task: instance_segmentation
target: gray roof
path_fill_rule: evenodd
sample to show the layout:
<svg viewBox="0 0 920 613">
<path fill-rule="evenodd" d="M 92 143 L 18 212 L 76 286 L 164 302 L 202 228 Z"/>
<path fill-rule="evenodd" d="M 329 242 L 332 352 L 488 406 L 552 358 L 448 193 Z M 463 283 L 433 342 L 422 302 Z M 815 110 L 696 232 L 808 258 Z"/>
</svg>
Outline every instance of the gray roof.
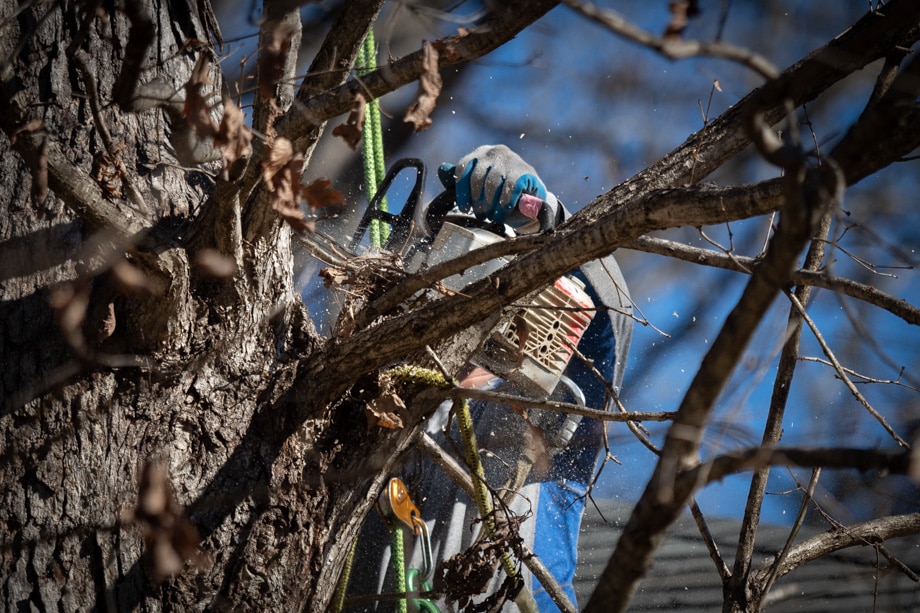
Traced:
<svg viewBox="0 0 920 613">
<path fill-rule="evenodd" d="M 773 613 L 797 611 L 822 612 L 895 612 L 920 611 L 920 586 L 894 567 L 871 546 L 845 549 L 800 567 L 777 581 L 772 590 L 766 611 Z M 721 611 L 722 591 L 720 579 L 692 518 L 686 514 L 670 528 L 667 538 L 655 557 L 653 568 L 642 582 L 629 611 Z M 602 572 L 632 509 L 622 503 L 598 501 L 598 506 L 609 523 L 605 523 L 589 501 L 579 541 L 579 562 L 575 580 L 575 587 L 580 606 L 586 603 L 599 575 Z M 730 569 L 740 525 L 737 520 L 707 518 L 710 529 Z M 758 532 L 755 562 L 760 561 L 777 553 L 788 536 L 789 527 L 761 526 Z M 920 570 L 920 538 L 915 536 L 887 541 L 884 546 L 916 573 Z M 796 543 L 821 531 L 802 527 Z"/>
</svg>

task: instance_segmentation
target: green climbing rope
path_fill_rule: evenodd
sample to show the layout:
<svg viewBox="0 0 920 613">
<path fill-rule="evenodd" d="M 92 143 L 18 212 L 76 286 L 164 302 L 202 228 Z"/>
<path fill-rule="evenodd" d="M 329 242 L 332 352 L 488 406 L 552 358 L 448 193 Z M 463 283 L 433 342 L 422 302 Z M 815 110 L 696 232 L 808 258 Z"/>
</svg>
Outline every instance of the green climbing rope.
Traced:
<svg viewBox="0 0 920 613">
<path fill-rule="evenodd" d="M 333 613 L 339 613 L 343 610 L 348 583 L 353 565 L 355 554 L 357 547 L 357 539 L 353 543 L 348 555 L 334 595 L 332 604 L 330 608 Z"/>
<path fill-rule="evenodd" d="M 402 528 L 397 525 L 393 527 L 392 534 L 391 555 L 393 560 L 391 563 L 394 573 L 394 577 L 396 585 L 396 591 L 404 593 L 407 591 L 404 544 Z M 397 609 L 398 613 L 408 613 L 408 601 L 404 598 L 400 598 L 397 602 Z"/>
<path fill-rule="evenodd" d="M 374 196 L 385 175 L 385 163 L 379 101 L 375 99 L 366 104 L 362 143 L 362 153 L 364 168 L 365 187 L 370 201 Z M 358 76 L 362 75 L 376 69 L 376 53 L 373 29 L 369 29 L 357 59 Z M 380 247 L 385 243 L 389 233 L 389 227 L 375 219 L 371 221 L 369 230 L 371 246 Z M 380 209 L 386 211 L 387 205 L 385 197 L 380 204 Z"/>
</svg>

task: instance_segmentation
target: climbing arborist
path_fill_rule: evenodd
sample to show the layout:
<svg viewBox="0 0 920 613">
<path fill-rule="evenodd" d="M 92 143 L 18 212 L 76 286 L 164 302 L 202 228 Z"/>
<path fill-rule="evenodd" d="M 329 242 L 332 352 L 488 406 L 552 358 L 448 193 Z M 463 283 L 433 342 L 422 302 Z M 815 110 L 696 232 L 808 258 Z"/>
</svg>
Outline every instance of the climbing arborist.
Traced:
<svg viewBox="0 0 920 613">
<path fill-rule="evenodd" d="M 604 424 L 592 419 L 568 419 L 561 413 L 530 410 L 526 420 L 516 412 L 496 403 L 478 402 L 470 404 L 487 482 L 496 491 L 509 484 L 519 485 L 517 492 L 502 495 L 512 513 L 526 518 L 518 528 L 526 546 L 540 558 L 574 603 L 573 579 L 576 565 L 578 533 L 585 504 L 585 495 L 598 467 Z M 569 216 L 554 194 L 548 191 L 533 167 L 504 145 L 486 145 L 478 148 L 455 164 L 443 164 L 439 170 L 440 181 L 456 193 L 456 207 L 481 221 L 505 223 L 519 235 L 547 231 Z M 572 274 L 583 281 L 598 311 L 577 346 L 584 358 L 572 357 L 553 398 L 582 404 L 592 408 L 610 408 L 622 383 L 632 331 L 631 303 L 624 279 L 612 255 L 586 264 Z M 426 522 L 435 561 L 444 560 L 470 546 L 477 537 L 478 507 L 437 466 L 424 459 L 413 474 L 404 475 Z M 385 578 L 390 564 L 387 532 L 379 518 L 370 518 L 359 540 L 349 592 L 363 594 L 392 591 Z M 501 380 L 481 368 L 470 368 L 464 375 L 463 385 L 521 393 L 511 382 Z M 541 428 L 543 450 L 521 486 L 515 482 L 523 456 L 533 452 L 533 427 Z M 555 611 L 559 609 L 525 567 L 522 575 L 539 611 Z M 426 430 L 447 449 L 451 449 L 443 431 L 448 422 L 449 406 L 443 406 L 432 417 Z M 393 601 L 381 601 L 346 610 L 394 611 Z M 416 548 L 408 564 L 419 568 L 423 561 L 421 547 Z M 499 587 L 504 576 L 500 569 L 491 589 Z M 542 202 L 543 210 L 535 210 L 532 202 Z M 457 441 L 456 425 L 449 435 Z M 413 472 L 411 461 L 406 471 Z"/>
</svg>

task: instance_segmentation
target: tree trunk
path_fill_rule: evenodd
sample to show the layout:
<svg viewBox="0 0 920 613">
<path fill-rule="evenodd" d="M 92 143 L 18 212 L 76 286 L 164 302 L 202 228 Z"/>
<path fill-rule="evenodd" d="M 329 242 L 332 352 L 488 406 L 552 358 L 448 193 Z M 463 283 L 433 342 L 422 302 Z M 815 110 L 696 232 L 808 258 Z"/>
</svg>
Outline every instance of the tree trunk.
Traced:
<svg viewBox="0 0 920 613">
<path fill-rule="evenodd" d="M 311 356 L 317 342 L 303 305 L 293 290 L 289 232 L 275 223 L 268 236 L 228 256 L 239 269 L 229 277 L 208 275 L 207 258 L 222 250 L 214 236 L 190 223 L 215 185 L 216 163 L 187 169 L 195 138 L 163 99 L 145 104 L 142 92 L 181 92 L 210 33 L 201 26 L 209 3 L 186 0 L 149 0 L 118 11 L 109 4 L 34 3 L 16 17 L 10 2 L 2 10 L 4 136 L 0 137 L 0 346 L 2 350 L 2 484 L 0 488 L 3 609 L 13 610 L 303 609 L 323 609 L 335 577 L 336 549 L 338 510 L 364 500 L 363 493 L 332 495 L 322 476 L 344 439 L 327 417 L 317 418 L 293 436 L 277 412 L 298 359 Z M 151 514 L 138 504 L 139 478 L 148 462 L 164 469 L 176 498 L 200 536 L 202 556 L 194 553 L 180 514 Z M 239 204 L 230 200 L 213 218 L 215 223 L 239 224 Z M 183 573 L 169 567 L 173 551 L 186 560 Z M 143 44 L 144 26 L 156 33 L 149 46 Z M 51 195 L 42 194 L 42 173 L 46 173 Z"/>
</svg>

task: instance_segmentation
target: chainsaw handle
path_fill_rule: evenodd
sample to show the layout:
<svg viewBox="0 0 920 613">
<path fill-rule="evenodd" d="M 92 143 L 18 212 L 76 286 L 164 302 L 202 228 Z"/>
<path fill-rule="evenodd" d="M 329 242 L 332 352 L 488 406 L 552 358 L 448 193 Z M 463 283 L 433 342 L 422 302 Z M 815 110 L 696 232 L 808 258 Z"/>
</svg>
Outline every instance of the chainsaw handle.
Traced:
<svg viewBox="0 0 920 613">
<path fill-rule="evenodd" d="M 385 247 L 388 248 L 393 245 L 401 246 L 407 241 L 411 231 L 416 210 L 423 194 L 426 175 L 426 168 L 423 162 L 417 158 L 402 158 L 393 164 L 384 178 L 367 207 L 352 238 L 350 248 L 353 252 L 358 246 L 363 238 L 372 220 L 376 219 L 391 226 L 391 231 Z M 416 172 L 415 181 L 413 186 L 400 213 L 396 215 L 380 209 L 380 205 L 396 177 L 406 168 L 414 168 Z"/>
</svg>

